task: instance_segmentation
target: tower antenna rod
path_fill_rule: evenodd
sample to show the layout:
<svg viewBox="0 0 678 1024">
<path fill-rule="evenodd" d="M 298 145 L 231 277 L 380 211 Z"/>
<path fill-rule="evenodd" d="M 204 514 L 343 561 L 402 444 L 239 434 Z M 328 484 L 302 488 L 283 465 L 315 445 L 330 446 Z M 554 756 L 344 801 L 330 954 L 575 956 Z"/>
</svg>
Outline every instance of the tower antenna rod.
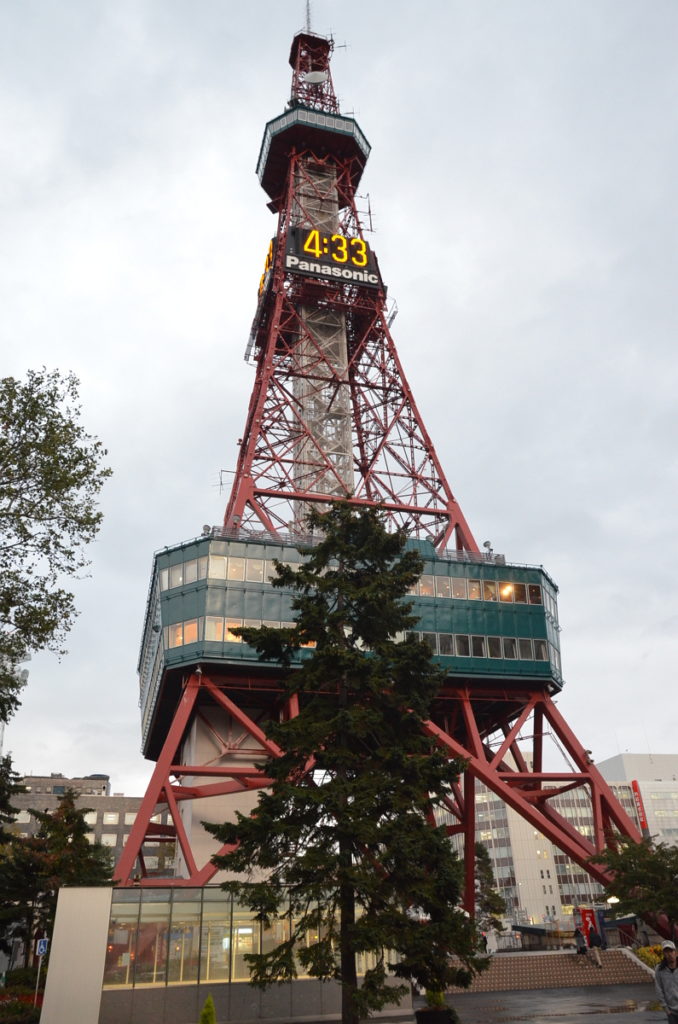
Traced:
<svg viewBox="0 0 678 1024">
<path fill-rule="evenodd" d="M 309 33 L 311 32 L 311 0 L 306 0 L 306 32 Z"/>
</svg>

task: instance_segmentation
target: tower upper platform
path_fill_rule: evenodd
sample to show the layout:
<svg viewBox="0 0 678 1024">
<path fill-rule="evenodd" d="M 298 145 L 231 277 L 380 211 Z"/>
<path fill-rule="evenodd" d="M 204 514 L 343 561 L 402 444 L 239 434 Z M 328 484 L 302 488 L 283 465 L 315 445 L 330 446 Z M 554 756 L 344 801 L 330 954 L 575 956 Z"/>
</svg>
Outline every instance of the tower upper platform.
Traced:
<svg viewBox="0 0 678 1024">
<path fill-rule="evenodd" d="M 370 145 L 354 118 L 340 114 L 332 82 L 330 64 L 333 43 L 331 39 L 308 32 L 300 32 L 293 39 L 289 61 L 293 69 L 291 95 L 285 112 L 267 123 L 257 164 L 257 172 L 261 185 L 272 200 L 272 208 L 277 212 L 285 187 L 292 154 L 307 151 L 321 157 L 331 156 L 341 163 L 349 162 L 352 188 L 356 189 L 370 152 Z"/>
<path fill-rule="evenodd" d="M 292 543 L 265 538 L 258 540 L 214 536 L 197 538 L 156 553 L 139 664 L 143 751 L 148 757 L 156 757 L 181 693 L 181 679 L 199 664 L 212 675 L 222 675 L 226 689 L 244 692 L 247 704 L 263 708 L 275 704 L 281 667 L 265 662 L 232 631 L 241 626 L 293 627 L 292 591 L 271 586 L 275 559 L 294 567 L 303 557 Z M 536 684 L 554 692 L 562 687 L 556 586 L 542 567 L 506 564 L 502 556 L 449 551 L 438 554 L 430 541 L 410 541 L 424 559 L 424 572 L 409 598 L 419 619 L 419 630 L 451 682 L 514 689 Z"/>
</svg>

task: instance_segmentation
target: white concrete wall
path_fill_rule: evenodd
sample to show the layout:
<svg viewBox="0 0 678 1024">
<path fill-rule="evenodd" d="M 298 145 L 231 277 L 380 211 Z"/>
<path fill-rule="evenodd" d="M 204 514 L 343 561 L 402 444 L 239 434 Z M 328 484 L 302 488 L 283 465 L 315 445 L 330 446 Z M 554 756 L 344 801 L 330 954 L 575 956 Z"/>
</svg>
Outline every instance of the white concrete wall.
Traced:
<svg viewBox="0 0 678 1024">
<path fill-rule="evenodd" d="M 248 734 L 241 724 L 221 708 L 210 708 L 208 713 L 204 712 L 194 717 L 182 751 L 182 763 L 196 765 L 249 767 L 265 759 L 266 753 L 262 746 Z M 237 811 L 248 816 L 258 802 L 259 790 L 244 790 L 230 795 L 182 801 L 180 811 L 198 868 L 207 863 L 212 855 L 219 851 L 220 844 L 202 827 L 202 821 L 217 822 L 235 821 Z M 178 876 L 188 876 L 188 871 L 177 843 L 177 862 L 175 872 Z M 215 783 L 213 777 L 192 776 L 185 779 L 186 784 L 195 785 Z M 216 883 L 227 878 L 226 872 L 220 872 L 212 881 Z M 248 710 L 256 722 L 257 710 Z"/>
<path fill-rule="evenodd" d="M 51 945 L 47 983 L 40 1024 L 66 1024 L 71 1021 L 80 1024 L 98 1024 L 112 894 L 111 887 L 62 888 L 59 892 L 55 925 Z"/>
</svg>

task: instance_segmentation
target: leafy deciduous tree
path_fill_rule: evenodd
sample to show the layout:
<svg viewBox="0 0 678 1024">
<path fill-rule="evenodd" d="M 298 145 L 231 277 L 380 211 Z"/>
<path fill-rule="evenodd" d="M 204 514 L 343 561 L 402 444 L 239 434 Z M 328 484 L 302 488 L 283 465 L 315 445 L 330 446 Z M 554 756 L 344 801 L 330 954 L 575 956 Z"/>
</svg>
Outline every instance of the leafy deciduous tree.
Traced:
<svg viewBox="0 0 678 1024">
<path fill-rule="evenodd" d="M 59 651 L 76 615 L 73 595 L 63 587 L 63 580 L 76 575 L 88 565 L 83 549 L 99 531 L 102 515 L 97 508 L 97 497 L 110 470 L 101 465 L 106 453 L 100 442 L 86 433 L 80 421 L 79 384 L 75 375 L 44 370 L 28 372 L 25 383 L 10 376 L 0 380 L 0 720 L 6 721 L 17 707 L 22 681 L 19 665 L 31 652 L 46 648 Z"/>
<path fill-rule="evenodd" d="M 267 734 L 284 753 L 266 760 L 262 770 L 272 780 L 251 817 L 237 816 L 237 822 L 206 826 L 222 842 L 238 844 L 234 851 L 214 860 L 218 866 L 242 877 L 225 885 L 266 924 L 290 911 L 290 934 L 269 951 L 247 956 L 253 985 L 262 986 L 295 978 L 299 963 L 310 976 L 342 983 L 342 1024 L 356 1024 L 360 1017 L 400 999 L 410 989 L 401 982 L 413 980 L 423 989 L 441 991 L 467 982 L 484 964 L 478 957 L 476 927 L 459 908 L 463 869 L 443 830 L 428 823 L 464 765 L 448 759 L 422 729 L 443 679 L 426 644 L 405 634 L 417 623 L 404 596 L 422 572 L 422 562 L 415 550 L 407 550 L 405 532 L 388 533 L 378 512 L 337 503 L 325 514 L 312 510 L 308 526 L 320 536 L 319 544 L 303 550 L 305 560 L 297 571 L 277 562 L 274 585 L 293 588 L 296 625 L 290 629 L 242 629 L 242 636 L 266 659 L 282 663 L 285 692 L 298 698 L 299 714 L 289 720 L 268 723 Z M 372 954 L 374 961 L 360 983 L 356 972 L 356 954 Z M 299 667 L 291 664 L 294 653 L 308 644 Z M 389 969 L 401 983 L 389 983 Z"/>
<path fill-rule="evenodd" d="M 617 849 L 608 848 L 601 854 L 590 859 L 595 862 L 602 864 L 614 874 L 614 881 L 608 888 L 609 893 L 617 897 L 619 902 L 616 906 L 617 912 L 635 914 L 651 919 L 663 915 L 668 919 L 672 934 L 678 921 L 678 847 L 646 839 L 638 843 L 626 837 L 619 837 Z"/>
</svg>

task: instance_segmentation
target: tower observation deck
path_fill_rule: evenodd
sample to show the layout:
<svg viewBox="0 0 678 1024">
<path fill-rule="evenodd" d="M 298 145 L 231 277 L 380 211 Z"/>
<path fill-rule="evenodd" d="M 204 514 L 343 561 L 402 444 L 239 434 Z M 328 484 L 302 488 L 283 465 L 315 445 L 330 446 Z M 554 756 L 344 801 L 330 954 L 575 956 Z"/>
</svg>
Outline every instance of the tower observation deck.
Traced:
<svg viewBox="0 0 678 1024">
<path fill-rule="evenodd" d="M 256 765 L 275 750 L 266 735 L 266 722 L 296 713 L 283 696 L 279 666 L 266 663 L 233 632 L 238 626 L 284 626 L 292 622 L 291 592 L 270 586 L 274 559 L 295 564 L 303 557 L 296 545 L 313 541 L 305 534 L 307 509 L 336 499 L 383 508 L 388 524 L 405 528 L 424 561 L 424 572 L 411 596 L 421 633 L 447 676 L 427 729 L 451 756 L 465 758 L 469 767 L 448 806 L 451 831 L 465 834 L 468 907 L 473 909 L 474 779 L 479 779 L 600 881 L 607 880 L 603 870 L 587 863 L 613 833 L 637 837 L 635 829 L 551 699 L 562 687 L 556 585 L 542 566 L 526 566 L 479 549 L 443 471 L 408 384 L 390 332 L 381 267 L 361 222 L 355 197 L 371 148 L 356 121 L 340 112 L 331 77 L 332 40 L 304 30 L 295 36 L 291 47 L 292 87 L 286 109 L 266 125 L 256 170 L 276 223 L 259 285 L 255 315 L 246 354 L 255 367 L 255 379 L 224 523 L 197 538 L 164 548 L 155 554 L 139 663 L 143 753 L 157 764 L 116 875 L 121 884 L 202 886 L 216 874 L 209 858 L 220 851 L 200 824 L 250 812 L 265 781 Z M 578 786 L 588 795 L 594 818 L 593 835 L 580 835 L 551 805 L 551 797 Z M 176 854 L 172 879 L 146 871 L 141 848 L 149 839 L 169 845 Z M 545 771 L 544 740 L 552 733 L 569 757 L 569 769 Z M 171 825 L 154 823 L 159 807 L 168 808 Z"/>
</svg>

